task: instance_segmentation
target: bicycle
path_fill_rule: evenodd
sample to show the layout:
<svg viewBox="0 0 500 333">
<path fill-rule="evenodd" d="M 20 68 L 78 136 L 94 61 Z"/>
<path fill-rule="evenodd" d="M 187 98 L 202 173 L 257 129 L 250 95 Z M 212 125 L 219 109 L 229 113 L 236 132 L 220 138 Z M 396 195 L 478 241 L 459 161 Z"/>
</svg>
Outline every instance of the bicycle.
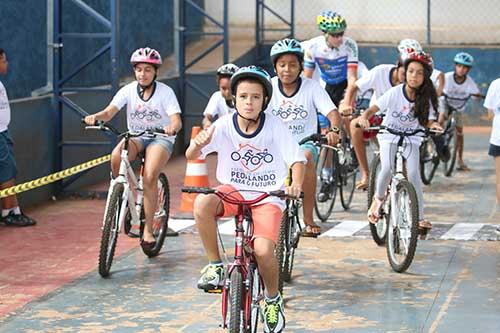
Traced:
<svg viewBox="0 0 500 333">
<path fill-rule="evenodd" d="M 382 125 L 365 129 L 368 130 L 376 130 L 390 133 L 399 137 L 397 144 L 397 150 L 395 158 L 395 169 L 393 169 L 391 180 L 388 186 L 387 191 L 379 212 L 380 217 L 377 224 L 382 223 L 386 224 L 387 231 L 386 248 L 389 262 L 393 270 L 400 273 L 406 271 L 413 261 L 419 233 L 424 234 L 428 230 L 419 230 L 418 222 L 419 216 L 417 195 L 414 187 L 406 178 L 404 169 L 405 159 L 403 155 L 404 147 L 404 139 L 422 133 L 427 136 L 430 133 L 441 133 L 427 129 L 418 129 L 408 132 L 401 132 Z"/>
<path fill-rule="evenodd" d="M 222 293 L 222 327 L 232 333 L 243 333 L 256 332 L 261 315 L 260 310 L 260 303 L 264 298 L 264 285 L 258 267 L 253 248 L 253 225 L 250 207 L 271 196 L 286 198 L 284 191 L 263 192 L 256 198 L 252 200 L 241 200 L 231 197 L 230 193 L 220 192 L 216 189 L 199 187 L 184 187 L 181 191 L 187 193 L 215 194 L 220 199 L 231 204 L 238 205 L 238 213 L 235 217 L 235 234 L 234 261 L 228 264 L 222 289 L 210 291 Z"/>
<path fill-rule="evenodd" d="M 121 154 L 121 159 L 119 171 L 119 175 L 110 182 L 104 214 L 98 266 L 99 274 L 103 277 L 109 276 L 119 233 L 123 227 L 125 233 L 129 232 L 132 225 L 139 227 L 141 240 L 145 222 L 143 204 L 143 172 L 145 160 L 142 156 L 139 178 L 138 180 L 128 160 L 128 152 L 129 142 L 131 138 L 142 136 L 154 137 L 158 135 L 164 135 L 162 129 L 148 130 L 136 133 L 128 131 L 121 133 L 108 123 L 98 122 L 97 126 L 86 126 L 85 129 L 97 129 L 103 131 L 109 131 L 124 139 L 124 144 Z M 163 246 L 168 227 L 169 207 L 169 184 L 165 173 L 160 173 L 158 180 L 158 202 L 153 221 L 153 233 L 157 241 L 153 248 L 141 246 L 143 252 L 149 257 L 156 257 Z"/>
<path fill-rule="evenodd" d="M 457 152 L 457 143 L 456 120 L 456 112 L 462 109 L 471 97 L 485 98 L 483 95 L 470 94 L 464 98 L 451 97 L 444 93 L 443 95 L 448 111 L 444 127 L 443 142 L 443 151 L 449 152 L 449 156 L 444 156 L 442 157 L 444 164 L 444 173 L 446 177 L 452 176 L 456 160 Z M 451 101 L 456 101 L 459 103 L 454 103 Z"/>
<path fill-rule="evenodd" d="M 340 133 L 340 142 L 335 146 L 331 146 L 325 143 L 318 143 L 320 151 L 317 167 L 317 182 L 315 206 L 315 211 L 318 218 L 324 223 L 329 217 L 333 209 L 338 187 L 342 206 L 345 210 L 349 210 L 352 200 L 356 184 L 357 169 L 357 161 L 353 150 L 351 149 L 350 140 L 345 130 L 341 128 Z"/>
</svg>

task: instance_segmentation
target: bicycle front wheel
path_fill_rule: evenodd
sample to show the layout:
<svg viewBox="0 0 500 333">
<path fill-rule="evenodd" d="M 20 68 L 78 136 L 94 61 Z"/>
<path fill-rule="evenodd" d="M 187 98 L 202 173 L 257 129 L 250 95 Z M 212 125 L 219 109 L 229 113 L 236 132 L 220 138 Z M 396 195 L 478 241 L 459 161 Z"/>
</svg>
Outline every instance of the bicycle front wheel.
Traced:
<svg viewBox="0 0 500 333">
<path fill-rule="evenodd" d="M 295 251 L 298 245 L 300 238 L 300 234 L 301 230 L 299 222 L 298 209 L 299 209 L 298 205 L 296 201 L 292 201 L 290 207 L 292 214 L 288 217 L 288 221 L 286 231 L 286 241 L 285 246 L 284 260 L 282 268 L 282 277 L 283 281 L 287 282 L 291 281 L 295 255 Z"/>
<path fill-rule="evenodd" d="M 406 271 L 411 264 L 416 250 L 418 235 L 418 204 L 416 192 L 412 184 L 406 180 L 401 180 L 397 186 L 396 192 L 393 199 L 391 199 L 391 210 L 393 210 L 395 218 L 390 218 L 388 223 L 387 240 L 387 253 L 390 264 L 393 270 L 400 273 Z"/>
<path fill-rule="evenodd" d="M 155 246 L 152 248 L 146 247 L 142 247 L 143 252 L 149 257 L 153 257 L 158 255 L 164 243 L 168 227 L 169 209 L 170 198 L 169 191 L 169 185 L 168 180 L 164 173 L 160 173 L 158 180 L 158 191 L 157 206 L 154 214 L 153 225 L 153 234 L 156 240 Z M 140 223 L 143 224 L 144 220 Z"/>
<path fill-rule="evenodd" d="M 98 268 L 99 274 L 103 277 L 108 277 L 112 263 L 117 242 L 119 227 L 119 214 L 124 188 L 123 184 L 118 183 L 113 188 L 107 204 L 107 208 L 105 214 L 105 218 L 102 232 L 100 248 Z"/>
<path fill-rule="evenodd" d="M 340 181 L 340 195 L 341 203 L 344 209 L 347 210 L 349 209 L 352 202 L 353 197 L 356 185 L 356 178 L 358 170 L 354 163 L 353 157 L 353 153 L 350 149 L 346 149 L 344 155 L 345 153 L 345 160 L 344 165 L 341 166 Z"/>
<path fill-rule="evenodd" d="M 257 267 L 253 266 L 250 271 L 251 281 L 250 289 L 251 291 L 250 314 L 250 326 L 248 330 L 249 332 L 254 333 L 258 333 L 258 324 L 261 318 L 261 314 L 260 303 L 264 296 L 264 290 L 262 281 Z"/>
<path fill-rule="evenodd" d="M 290 208 L 287 203 L 287 208 L 283 212 L 282 218 L 280 226 L 280 231 L 277 243 L 275 249 L 275 255 L 278 263 L 279 271 L 279 279 L 278 284 L 279 292 L 283 294 L 284 276 L 284 264 L 287 245 L 286 246 L 287 241 L 288 219 L 288 212 Z"/>
<path fill-rule="evenodd" d="M 318 218 L 324 223 L 330 216 L 334 206 L 337 190 L 337 173 L 338 159 L 337 154 L 334 150 L 324 147 L 321 148 L 317 167 L 317 180 L 315 198 L 315 211 Z"/>
<path fill-rule="evenodd" d="M 242 303 L 243 297 L 243 285 L 242 274 L 239 269 L 234 269 L 231 274 L 230 278 L 229 303 L 229 333 L 237 333 L 244 332 L 243 327 L 242 315 L 243 309 Z"/>
<path fill-rule="evenodd" d="M 430 185 L 434 175 L 439 163 L 439 159 L 434 141 L 432 139 L 428 139 L 423 141 L 422 145 L 420 147 L 420 171 L 422 182 L 426 185 Z"/>
<path fill-rule="evenodd" d="M 454 129 L 447 135 L 449 135 L 448 142 L 448 149 L 450 153 L 450 157 L 449 160 L 444 163 L 444 173 L 446 177 L 451 177 L 453 172 L 456 161 L 457 153 L 457 139 L 456 130 Z"/>
<path fill-rule="evenodd" d="M 389 209 L 385 209 L 383 217 L 375 224 L 369 223 L 370 230 L 372 237 L 376 244 L 380 246 L 385 245 L 386 241 L 387 231 L 387 221 L 390 217 L 390 213 Z M 377 176 L 380 171 L 381 166 L 379 154 L 376 154 L 373 159 L 370 166 L 369 180 L 367 194 L 367 198 L 368 210 L 372 203 L 373 197 L 375 193 L 376 183 Z M 387 202 L 391 202 L 388 199 Z M 389 207 L 389 205 L 386 206 Z"/>
</svg>

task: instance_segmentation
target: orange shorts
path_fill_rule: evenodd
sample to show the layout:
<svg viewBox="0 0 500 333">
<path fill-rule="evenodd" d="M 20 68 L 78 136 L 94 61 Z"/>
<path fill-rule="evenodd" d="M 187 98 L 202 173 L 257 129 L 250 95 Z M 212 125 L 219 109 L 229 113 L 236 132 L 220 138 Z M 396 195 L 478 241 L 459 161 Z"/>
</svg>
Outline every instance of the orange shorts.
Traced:
<svg viewBox="0 0 500 333">
<path fill-rule="evenodd" d="M 263 203 L 251 207 L 252 217 L 254 228 L 254 238 L 264 238 L 272 241 L 276 244 L 278 240 L 282 215 L 282 211 L 280 207 L 271 203 Z M 230 217 L 235 216 L 238 212 L 238 206 L 221 200 L 223 207 L 223 213 L 218 217 Z M 216 187 L 218 191 L 226 193 L 231 193 L 230 196 L 235 199 L 242 200 L 244 199 L 238 191 L 232 185 L 221 185 Z"/>
</svg>

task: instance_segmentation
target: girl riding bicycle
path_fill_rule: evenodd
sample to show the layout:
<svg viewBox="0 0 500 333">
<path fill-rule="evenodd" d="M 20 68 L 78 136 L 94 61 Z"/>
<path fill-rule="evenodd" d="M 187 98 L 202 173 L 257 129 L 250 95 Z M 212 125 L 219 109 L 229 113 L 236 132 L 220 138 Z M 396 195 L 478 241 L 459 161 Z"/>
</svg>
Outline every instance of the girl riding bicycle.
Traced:
<svg viewBox="0 0 500 333">
<path fill-rule="evenodd" d="M 103 110 L 95 114 L 85 117 L 85 122 L 89 125 L 93 125 L 98 121 L 108 122 L 119 112 L 121 108 L 127 105 L 127 122 L 129 130 L 139 132 L 148 129 L 162 128 L 169 138 L 159 136 L 152 138 L 140 137 L 131 139 L 129 149 L 129 160 L 134 160 L 141 152 L 145 151 L 144 178 L 144 202 L 145 226 L 141 242 L 142 247 L 154 247 L 155 239 L 152 230 L 152 223 L 156 207 L 158 194 L 157 183 L 160 172 L 171 156 L 176 135 L 180 131 L 182 124 L 180 115 L 181 111 L 176 97 L 172 89 L 162 82 L 156 81 L 158 70 L 162 63 L 161 57 L 158 51 L 147 47 L 138 49 L 132 54 L 130 61 L 133 67 L 136 80 L 121 88 L 116 94 L 109 105 Z M 123 145 L 123 140 L 113 150 L 111 160 L 112 177 L 116 177 L 119 171 L 121 150 Z"/>
<path fill-rule="evenodd" d="M 252 199 L 259 195 L 248 191 L 270 191 L 284 188 L 288 195 L 297 197 L 301 194 L 304 172 L 305 156 L 283 123 L 279 120 L 264 113 L 273 93 L 269 75 L 258 66 L 242 67 L 231 77 L 231 90 L 234 94 L 236 113 L 222 117 L 208 129 L 201 132 L 193 139 L 186 152 L 186 158 L 191 159 L 203 157 L 212 152 L 218 152 L 217 178 L 222 185 L 218 187 L 219 191 L 223 191 L 236 198 Z M 274 197 L 270 197 L 252 208 L 252 216 L 254 228 L 254 242 L 255 256 L 264 282 L 266 293 L 263 312 L 265 332 L 281 332 L 285 325 L 282 299 L 278 291 L 279 269 L 274 250 L 278 237 L 285 202 Z M 224 271 L 217 244 L 216 219 L 223 216 L 233 216 L 237 214 L 237 206 L 223 202 L 214 194 L 198 195 L 194 203 L 194 216 L 209 262 L 202 272 L 203 274 L 198 282 L 198 288 L 208 291 L 220 288 L 224 278 Z M 248 153 L 254 155 L 266 149 L 273 159 L 262 158 L 258 165 L 242 158 L 230 158 L 237 151 L 240 157 Z M 288 166 L 292 167 L 292 184 L 285 189 L 284 185 L 288 172 Z"/>
<path fill-rule="evenodd" d="M 232 95 L 230 89 L 230 80 L 232 75 L 238 70 L 237 66 L 231 63 L 227 63 L 219 67 L 217 71 L 217 85 L 219 90 L 213 93 L 203 113 L 204 118 L 202 122 L 202 125 L 204 129 L 208 128 L 214 121 L 224 115 L 232 113 L 235 111 L 232 99 Z"/>
<path fill-rule="evenodd" d="M 271 49 L 270 56 L 277 76 L 271 79 L 273 87 L 273 95 L 268 109 L 269 113 L 275 116 L 286 124 L 295 141 L 299 142 L 304 138 L 317 132 L 318 122 L 316 115 L 317 111 L 326 116 L 333 125 L 330 132 L 326 135 L 329 145 L 337 145 L 339 129 L 341 119 L 336 107 L 324 89 L 315 80 L 299 77 L 302 71 L 303 51 L 300 43 L 296 40 L 287 38 L 276 42 Z M 304 198 L 303 202 L 305 230 L 302 235 L 315 237 L 321 233 L 320 227 L 313 222 L 313 214 L 316 185 L 316 162 L 318 158 L 318 148 L 313 144 L 309 142 L 301 145 L 307 159 L 304 187 Z"/>
<path fill-rule="evenodd" d="M 369 118 L 380 110 L 386 110 L 386 116 L 381 124 L 400 131 L 411 131 L 421 127 L 425 127 L 442 130 L 436 120 L 437 99 L 435 87 L 430 79 L 432 68 L 432 58 L 424 52 L 414 52 L 409 54 L 404 63 L 406 82 L 390 89 L 372 106 L 362 114 L 358 121 L 361 127 L 366 128 L 370 126 Z M 387 187 L 390 181 L 396 150 L 395 135 L 388 133 L 384 133 L 377 136 L 380 143 L 380 150 L 381 170 L 377 177 L 375 194 L 368 212 L 368 219 L 370 223 L 378 223 L 380 209 L 385 196 Z M 405 148 L 406 167 L 408 179 L 413 185 L 417 193 L 419 212 L 419 228 L 432 228 L 431 223 L 424 219 L 423 193 L 419 165 L 419 147 L 422 141 L 421 137 L 415 136 L 408 139 Z"/>
</svg>

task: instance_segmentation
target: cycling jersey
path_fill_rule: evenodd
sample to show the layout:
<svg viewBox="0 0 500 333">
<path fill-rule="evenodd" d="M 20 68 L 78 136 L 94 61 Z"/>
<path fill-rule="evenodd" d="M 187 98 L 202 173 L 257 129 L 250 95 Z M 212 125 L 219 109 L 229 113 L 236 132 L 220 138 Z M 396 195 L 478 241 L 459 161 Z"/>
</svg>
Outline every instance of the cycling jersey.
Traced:
<svg viewBox="0 0 500 333">
<path fill-rule="evenodd" d="M 304 61 L 304 65 L 306 68 L 313 69 L 317 66 L 319 67 L 321 79 L 330 85 L 335 85 L 347 80 L 347 71 L 348 67 L 352 67 L 356 68 L 358 63 L 358 48 L 355 41 L 348 37 L 343 37 L 343 43 L 337 48 L 330 48 L 326 43 L 325 36 L 319 36 L 310 40 L 308 49 L 305 50 Z"/>
<path fill-rule="evenodd" d="M 10 122 L 11 116 L 11 111 L 7 93 L 5 87 L 1 81 L 0 82 L 0 133 L 6 131 Z"/>
<path fill-rule="evenodd" d="M 383 125 L 398 131 L 411 131 L 422 128 L 414 114 L 414 101 L 409 100 L 405 92 L 405 84 L 400 84 L 390 89 L 376 101 L 375 105 L 381 110 L 386 110 L 382 125 Z M 398 137 L 390 133 L 379 133 L 377 136 L 380 141 L 387 141 L 392 142 L 398 138 Z M 413 144 L 420 144 L 422 140 L 422 136 L 417 135 L 407 138 Z M 428 120 L 436 120 L 436 113 L 431 104 L 430 107 Z"/>
<path fill-rule="evenodd" d="M 141 131 L 166 126 L 170 124 L 170 116 L 181 112 L 177 99 L 172 89 L 162 82 L 155 81 L 153 88 L 153 92 L 150 98 L 146 101 L 139 96 L 139 86 L 136 80 L 121 88 L 115 95 L 110 104 L 120 109 L 127 104 L 127 122 L 129 131 Z M 175 136 L 171 136 L 167 138 L 173 143 L 175 140 Z"/>
<path fill-rule="evenodd" d="M 273 94 L 268 108 L 266 112 L 278 118 L 285 123 L 296 141 L 298 142 L 305 137 L 317 132 L 317 111 L 326 116 L 336 107 L 326 92 L 316 81 L 306 78 L 299 78 L 297 91 L 291 96 L 286 96 L 283 92 L 282 85 L 277 76 L 272 78 Z"/>
<path fill-rule="evenodd" d="M 495 79 L 490 85 L 487 92 L 484 103 L 485 108 L 493 110 L 494 114 L 494 117 L 492 126 L 492 130 L 490 139 L 490 143 L 496 146 L 500 146 L 500 79 Z"/>
<path fill-rule="evenodd" d="M 370 101 L 370 106 L 374 104 L 376 100 L 391 88 L 393 87 L 391 78 L 393 71 L 397 69 L 395 65 L 387 64 L 382 64 L 375 67 L 368 71 L 368 73 L 356 81 L 356 85 L 358 88 L 361 94 L 369 89 L 373 89 L 373 95 Z"/>
<path fill-rule="evenodd" d="M 471 94 L 480 94 L 479 88 L 471 77 L 467 74 L 465 81 L 460 84 L 456 82 L 454 76 L 454 72 L 447 72 L 445 75 L 445 85 L 443 91 L 448 97 L 457 98 L 467 98 Z M 448 104 L 456 109 L 460 112 L 463 112 L 465 108 L 463 101 L 458 100 L 448 99 L 447 102 Z"/>
<path fill-rule="evenodd" d="M 288 167 L 297 162 L 306 164 L 306 159 L 303 153 L 283 123 L 274 117 L 267 115 L 265 112 L 261 114 L 259 127 L 253 134 L 249 135 L 241 131 L 237 122 L 237 113 L 226 116 L 213 123 L 215 129 L 210 143 L 201 149 L 201 159 L 212 152 L 217 152 L 217 163 L 216 178 L 222 184 L 228 184 L 240 191 L 242 196 L 247 200 L 252 199 L 259 195 L 253 192 L 245 192 L 244 190 L 270 191 L 284 189 L 285 180 L 288 175 Z M 271 202 L 283 208 L 285 201 L 275 197 L 270 197 L 260 203 Z"/>
<path fill-rule="evenodd" d="M 209 115 L 213 117 L 218 116 L 219 118 L 227 114 L 233 113 L 236 110 L 233 108 L 228 106 L 225 99 L 222 95 L 220 91 L 215 91 L 212 95 L 203 113 L 204 117 L 205 116 Z"/>
</svg>

